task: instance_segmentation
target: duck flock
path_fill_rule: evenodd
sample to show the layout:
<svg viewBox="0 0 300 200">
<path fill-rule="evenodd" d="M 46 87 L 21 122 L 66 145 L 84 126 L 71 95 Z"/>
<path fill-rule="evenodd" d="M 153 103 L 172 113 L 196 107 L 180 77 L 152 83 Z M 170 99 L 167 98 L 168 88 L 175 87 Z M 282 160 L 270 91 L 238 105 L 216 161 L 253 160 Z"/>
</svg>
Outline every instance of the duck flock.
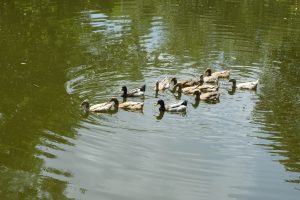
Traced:
<svg viewBox="0 0 300 200">
<path fill-rule="evenodd" d="M 196 101 L 204 101 L 213 102 L 218 101 L 220 96 L 219 89 L 219 79 L 228 79 L 232 84 L 232 90 L 241 89 L 256 90 L 258 84 L 258 80 L 253 82 L 237 83 L 235 79 L 230 79 L 230 71 L 228 70 L 212 72 L 211 68 L 207 68 L 204 72 L 199 78 L 195 78 L 188 80 L 178 80 L 174 77 L 170 78 L 166 76 L 165 78 L 155 83 L 154 89 L 156 93 L 159 91 L 170 90 L 173 92 L 182 93 L 186 95 L 194 95 Z M 108 101 L 103 103 L 97 104 L 90 106 L 89 101 L 85 99 L 81 104 L 85 111 L 86 112 L 92 112 L 101 113 L 110 112 L 120 108 L 131 111 L 142 111 L 144 106 L 144 102 L 127 101 L 127 97 L 143 97 L 145 93 L 146 89 L 146 85 L 141 86 L 143 87 L 128 90 L 126 86 L 122 86 L 122 93 L 123 101 L 121 104 L 118 99 L 119 98 L 113 97 Z M 159 99 L 156 104 L 159 105 L 159 111 L 164 112 L 166 111 L 171 112 L 185 112 L 187 107 L 187 101 L 183 100 L 166 105 L 163 99 Z"/>
</svg>

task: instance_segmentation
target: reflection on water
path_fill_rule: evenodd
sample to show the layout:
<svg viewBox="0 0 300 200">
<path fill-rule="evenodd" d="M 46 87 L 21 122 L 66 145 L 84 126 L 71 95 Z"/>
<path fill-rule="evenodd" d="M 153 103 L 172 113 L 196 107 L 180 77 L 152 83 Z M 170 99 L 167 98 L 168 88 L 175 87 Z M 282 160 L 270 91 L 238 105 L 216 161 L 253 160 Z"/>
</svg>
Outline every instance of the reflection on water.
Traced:
<svg viewBox="0 0 300 200">
<path fill-rule="evenodd" d="M 2 70 L 0 74 L 0 181 L 0 199 L 98 199 L 100 195 L 104 199 L 262 199 L 298 199 L 299 193 L 300 117 L 299 24 L 299 6 L 297 1 L 196 1 L 113 1 L 40 1 L 36 3 L 4 0 L 0 4 L 0 66 Z M 195 101 L 194 97 L 167 91 L 155 93 L 152 89 L 156 81 L 168 76 L 176 76 L 180 79 L 189 79 L 202 73 L 208 67 L 217 70 L 231 69 L 232 77 L 243 82 L 261 79 L 257 92 L 233 90 L 227 80 L 220 80 L 220 102 L 212 103 Z M 147 87 L 143 112 L 130 112 L 120 109 L 113 113 L 83 114 L 79 105 L 82 100 L 87 98 L 94 103 L 104 102 L 113 96 L 120 98 L 122 84 L 132 88 L 145 83 Z M 154 105 L 159 98 L 171 103 L 178 99 L 185 99 L 189 102 L 186 114 L 175 114 L 160 112 Z"/>
</svg>

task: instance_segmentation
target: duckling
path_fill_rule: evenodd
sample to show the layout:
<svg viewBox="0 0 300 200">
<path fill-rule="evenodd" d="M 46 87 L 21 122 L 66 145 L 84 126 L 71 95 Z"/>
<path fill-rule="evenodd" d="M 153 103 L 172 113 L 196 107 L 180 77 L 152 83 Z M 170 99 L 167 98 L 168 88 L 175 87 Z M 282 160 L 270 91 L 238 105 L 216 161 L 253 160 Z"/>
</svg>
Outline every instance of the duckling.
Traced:
<svg viewBox="0 0 300 200">
<path fill-rule="evenodd" d="M 84 100 L 81 104 L 86 112 L 95 112 L 100 113 L 112 111 L 114 107 L 114 102 L 111 102 L 111 101 L 99 104 L 97 104 L 90 106 L 89 102 L 86 98 L 86 100 Z"/>
<path fill-rule="evenodd" d="M 128 91 L 126 86 L 124 86 L 122 87 L 123 95 L 122 93 L 121 97 L 136 97 L 143 96 L 145 92 L 146 86 L 147 85 L 144 85 L 140 88 L 138 88 L 132 89 Z"/>
<path fill-rule="evenodd" d="M 214 76 L 220 78 L 227 78 L 227 80 L 230 76 L 230 72 L 229 70 L 219 71 L 212 73 L 212 70 L 209 68 L 207 68 L 204 73 L 205 75 L 206 73 L 208 77 L 210 76 Z"/>
<path fill-rule="evenodd" d="M 196 96 L 195 100 L 197 101 L 198 100 L 205 100 L 207 101 L 218 100 L 220 95 L 219 92 L 214 92 L 202 93 L 199 91 L 195 91 L 194 94 Z"/>
<path fill-rule="evenodd" d="M 143 110 L 144 102 L 135 102 L 131 101 L 120 103 L 119 102 L 117 98 L 115 97 L 114 97 L 109 101 L 114 102 L 114 103 L 116 107 L 121 108 L 127 110 L 131 110 L 135 111 L 139 110 Z"/>
<path fill-rule="evenodd" d="M 156 86 L 155 84 L 154 90 L 156 90 L 156 91 L 168 89 L 170 86 L 169 78 L 166 76 L 163 80 L 159 81 L 156 81 Z"/>
<path fill-rule="evenodd" d="M 203 74 L 201 74 L 200 77 L 200 82 L 204 82 L 205 83 L 218 85 L 218 77 L 216 76 L 205 76 L 205 78 Z"/>
<path fill-rule="evenodd" d="M 236 84 L 236 80 L 234 79 L 230 79 L 229 82 L 232 82 L 232 88 L 243 89 L 256 90 L 257 88 L 258 82 L 259 80 L 254 81 L 252 82 L 248 82 Z"/>
<path fill-rule="evenodd" d="M 161 105 L 160 106 L 159 110 L 161 111 L 178 112 L 185 112 L 187 107 L 187 101 L 185 100 L 178 102 L 170 104 L 166 106 L 165 105 L 164 101 L 160 99 L 159 101 L 158 99 L 157 105 Z"/>
<path fill-rule="evenodd" d="M 171 84 L 173 81 L 174 86 L 178 83 L 180 83 L 182 87 L 183 88 L 193 86 L 199 84 L 199 80 L 194 79 L 188 80 L 183 80 L 177 81 L 177 77 L 176 79 L 175 77 L 171 79 Z"/>
</svg>

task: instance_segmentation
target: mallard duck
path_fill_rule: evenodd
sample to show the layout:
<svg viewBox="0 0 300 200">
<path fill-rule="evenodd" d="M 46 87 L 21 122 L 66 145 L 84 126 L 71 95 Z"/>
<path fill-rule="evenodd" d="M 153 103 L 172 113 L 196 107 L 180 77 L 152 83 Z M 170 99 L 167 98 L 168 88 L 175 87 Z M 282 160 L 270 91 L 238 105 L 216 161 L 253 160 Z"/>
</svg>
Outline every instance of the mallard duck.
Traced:
<svg viewBox="0 0 300 200">
<path fill-rule="evenodd" d="M 157 105 L 161 105 L 160 106 L 159 110 L 161 111 L 178 112 L 182 112 L 186 111 L 187 105 L 187 101 L 185 100 L 178 102 L 170 104 L 166 106 L 163 100 L 159 99 L 161 100 L 158 100 Z"/>
<path fill-rule="evenodd" d="M 126 86 L 124 86 L 122 87 L 123 95 L 122 93 L 121 97 L 136 97 L 143 96 L 145 92 L 146 86 L 147 85 L 144 85 L 140 88 L 138 88 L 132 89 L 128 91 Z"/>
<path fill-rule="evenodd" d="M 209 68 L 207 68 L 204 73 L 205 74 L 209 77 L 210 76 L 214 76 L 220 78 L 227 78 L 227 80 L 230 76 L 230 72 L 229 70 L 219 71 L 212 73 L 212 70 Z"/>
<path fill-rule="evenodd" d="M 99 113 L 104 112 L 108 112 L 113 110 L 114 107 L 115 109 L 114 102 L 110 101 L 104 103 L 98 104 L 97 104 L 90 106 L 89 102 L 86 98 L 86 100 L 84 100 L 81 104 L 86 112 L 97 112 Z"/>
<path fill-rule="evenodd" d="M 144 105 L 144 102 L 137 102 L 129 101 L 121 103 L 119 103 L 118 99 L 115 97 L 114 97 L 109 101 L 114 102 L 114 103 L 116 107 L 121 108 L 127 110 L 142 110 Z"/>
<path fill-rule="evenodd" d="M 258 82 L 259 80 L 254 81 L 252 82 L 248 82 L 236 84 L 236 80 L 234 79 L 230 79 L 229 82 L 232 82 L 232 88 L 242 89 L 246 89 L 255 90 L 257 88 Z"/>
<path fill-rule="evenodd" d="M 195 91 L 194 94 L 197 97 L 195 98 L 197 102 L 197 100 L 203 100 L 210 101 L 219 99 L 220 94 L 218 93 L 220 92 L 214 92 L 202 93 L 199 91 Z"/>
<path fill-rule="evenodd" d="M 170 86 L 169 78 L 166 76 L 163 80 L 159 81 L 156 81 L 156 83 L 154 89 L 156 91 L 168 89 Z"/>
<path fill-rule="evenodd" d="M 180 83 L 182 87 L 183 88 L 193 86 L 199 84 L 199 80 L 194 79 L 188 80 L 183 80 L 177 81 L 177 78 L 173 77 L 171 80 L 171 84 L 173 81 L 174 86 L 178 83 Z"/>
<path fill-rule="evenodd" d="M 218 84 L 218 77 L 216 76 L 204 76 L 202 73 L 200 76 L 200 82 L 211 84 L 219 85 Z"/>
</svg>

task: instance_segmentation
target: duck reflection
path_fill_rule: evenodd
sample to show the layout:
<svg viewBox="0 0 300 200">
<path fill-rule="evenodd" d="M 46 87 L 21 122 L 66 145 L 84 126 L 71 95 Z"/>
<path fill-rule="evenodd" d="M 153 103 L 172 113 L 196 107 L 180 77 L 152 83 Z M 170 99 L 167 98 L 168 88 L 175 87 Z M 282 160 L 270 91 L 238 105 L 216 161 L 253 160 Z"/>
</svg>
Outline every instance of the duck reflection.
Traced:
<svg viewBox="0 0 300 200">
<path fill-rule="evenodd" d="M 158 92 L 160 91 L 156 90 L 155 93 L 155 98 L 158 98 Z"/>
<path fill-rule="evenodd" d="M 195 98 L 195 102 L 193 103 L 192 104 L 192 105 L 194 108 L 195 109 L 199 106 L 200 100 L 201 99 Z"/>
<path fill-rule="evenodd" d="M 159 115 L 157 116 L 156 117 L 157 120 L 161 120 L 164 116 L 165 111 L 160 111 Z"/>
<path fill-rule="evenodd" d="M 231 90 L 227 90 L 229 95 L 234 95 L 236 91 L 236 87 L 235 89 L 233 86 Z"/>
</svg>

